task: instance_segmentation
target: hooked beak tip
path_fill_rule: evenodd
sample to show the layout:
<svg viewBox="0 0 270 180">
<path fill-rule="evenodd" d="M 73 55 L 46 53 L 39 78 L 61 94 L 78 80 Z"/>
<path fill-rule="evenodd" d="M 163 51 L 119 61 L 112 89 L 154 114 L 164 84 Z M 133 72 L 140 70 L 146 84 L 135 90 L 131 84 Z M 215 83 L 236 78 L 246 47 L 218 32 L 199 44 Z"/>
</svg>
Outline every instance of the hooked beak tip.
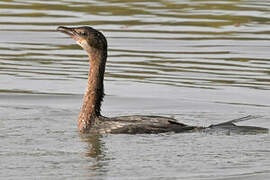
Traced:
<svg viewBox="0 0 270 180">
<path fill-rule="evenodd" d="M 62 32 L 67 30 L 69 28 L 67 28 L 63 26 L 59 26 L 59 28 L 58 26 L 56 30 Z"/>
<path fill-rule="evenodd" d="M 75 35 L 76 34 L 73 28 L 63 27 L 65 26 L 59 26 L 59 28 L 58 26 L 56 30 L 59 32 L 65 33 L 66 34 L 73 38 Z"/>
</svg>

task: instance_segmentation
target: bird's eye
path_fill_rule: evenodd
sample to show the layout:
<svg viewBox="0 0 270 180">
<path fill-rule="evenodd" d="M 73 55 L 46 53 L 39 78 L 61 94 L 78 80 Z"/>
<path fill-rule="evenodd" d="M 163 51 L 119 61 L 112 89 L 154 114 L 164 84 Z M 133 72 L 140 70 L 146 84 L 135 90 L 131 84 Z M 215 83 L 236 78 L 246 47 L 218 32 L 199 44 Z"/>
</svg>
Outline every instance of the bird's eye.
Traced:
<svg viewBox="0 0 270 180">
<path fill-rule="evenodd" d="M 86 32 L 82 31 L 84 32 L 80 32 L 80 33 L 82 36 L 86 36 Z"/>
</svg>

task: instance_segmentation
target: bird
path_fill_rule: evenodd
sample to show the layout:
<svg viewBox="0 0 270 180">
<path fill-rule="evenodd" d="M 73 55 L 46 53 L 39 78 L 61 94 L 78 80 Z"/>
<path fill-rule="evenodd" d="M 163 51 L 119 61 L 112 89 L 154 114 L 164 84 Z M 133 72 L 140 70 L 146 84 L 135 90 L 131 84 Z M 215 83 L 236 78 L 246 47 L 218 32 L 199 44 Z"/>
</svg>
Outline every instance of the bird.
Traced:
<svg viewBox="0 0 270 180">
<path fill-rule="evenodd" d="M 88 82 L 86 91 L 83 98 L 83 102 L 81 108 L 78 119 L 78 130 L 82 133 L 92 133 L 105 134 L 109 133 L 114 134 L 153 134 L 171 132 L 177 133 L 198 131 L 206 129 L 227 128 L 235 129 L 237 127 L 241 128 L 241 126 L 237 126 L 233 123 L 257 117 L 249 115 L 245 117 L 206 127 L 197 126 L 193 126 L 178 122 L 176 119 L 169 117 L 146 115 L 136 115 L 113 117 L 106 117 L 101 114 L 101 107 L 104 96 L 104 76 L 108 49 L 107 41 L 103 33 L 90 26 L 70 27 L 60 26 L 57 28 L 57 32 L 61 32 L 67 35 L 72 39 L 87 52 L 90 66 L 88 74 Z M 253 127 L 253 130 L 268 130 L 265 128 Z M 246 126 L 242 126 L 242 129 L 246 129 Z"/>
</svg>

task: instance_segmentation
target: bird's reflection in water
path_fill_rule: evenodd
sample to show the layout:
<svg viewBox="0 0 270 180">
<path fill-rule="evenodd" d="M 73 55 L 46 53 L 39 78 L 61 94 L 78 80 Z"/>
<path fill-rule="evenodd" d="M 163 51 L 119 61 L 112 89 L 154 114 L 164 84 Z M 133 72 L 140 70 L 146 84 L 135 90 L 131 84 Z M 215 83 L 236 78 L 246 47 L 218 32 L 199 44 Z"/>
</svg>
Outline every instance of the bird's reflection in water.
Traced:
<svg viewBox="0 0 270 180">
<path fill-rule="evenodd" d="M 82 141 L 87 143 L 86 152 L 84 153 L 85 157 L 89 158 L 90 166 L 87 167 L 88 170 L 90 174 L 88 174 L 92 177 L 104 176 L 104 173 L 105 175 L 107 171 L 106 168 L 108 164 L 108 162 L 105 157 L 105 153 L 104 151 L 105 149 L 104 144 L 101 139 L 102 137 L 102 135 L 98 134 L 80 134 L 81 139 Z"/>
<path fill-rule="evenodd" d="M 99 134 L 80 134 L 80 136 L 83 142 L 86 142 L 88 146 L 88 152 L 87 152 L 84 154 L 88 157 L 95 158 L 101 158 L 103 156 L 102 149 L 103 147 L 104 149 L 104 145 L 101 140 L 101 135 Z"/>
</svg>

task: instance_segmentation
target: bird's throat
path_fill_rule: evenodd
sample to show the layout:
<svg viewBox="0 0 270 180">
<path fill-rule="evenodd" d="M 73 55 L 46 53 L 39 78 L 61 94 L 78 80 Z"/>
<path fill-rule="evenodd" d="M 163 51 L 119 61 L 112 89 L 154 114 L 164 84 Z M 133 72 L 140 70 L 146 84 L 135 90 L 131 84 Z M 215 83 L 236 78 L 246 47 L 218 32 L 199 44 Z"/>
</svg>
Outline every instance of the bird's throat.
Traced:
<svg viewBox="0 0 270 180">
<path fill-rule="evenodd" d="M 89 56 L 90 68 L 88 75 L 88 82 L 86 91 L 84 97 L 83 102 L 79 116 L 78 121 L 79 132 L 88 132 L 95 122 L 96 119 L 100 116 L 101 106 L 102 101 L 104 96 L 104 88 L 103 84 L 105 68 L 106 60 L 107 56 L 107 52 L 101 52 L 98 50 L 93 50 L 87 55 Z"/>
</svg>

